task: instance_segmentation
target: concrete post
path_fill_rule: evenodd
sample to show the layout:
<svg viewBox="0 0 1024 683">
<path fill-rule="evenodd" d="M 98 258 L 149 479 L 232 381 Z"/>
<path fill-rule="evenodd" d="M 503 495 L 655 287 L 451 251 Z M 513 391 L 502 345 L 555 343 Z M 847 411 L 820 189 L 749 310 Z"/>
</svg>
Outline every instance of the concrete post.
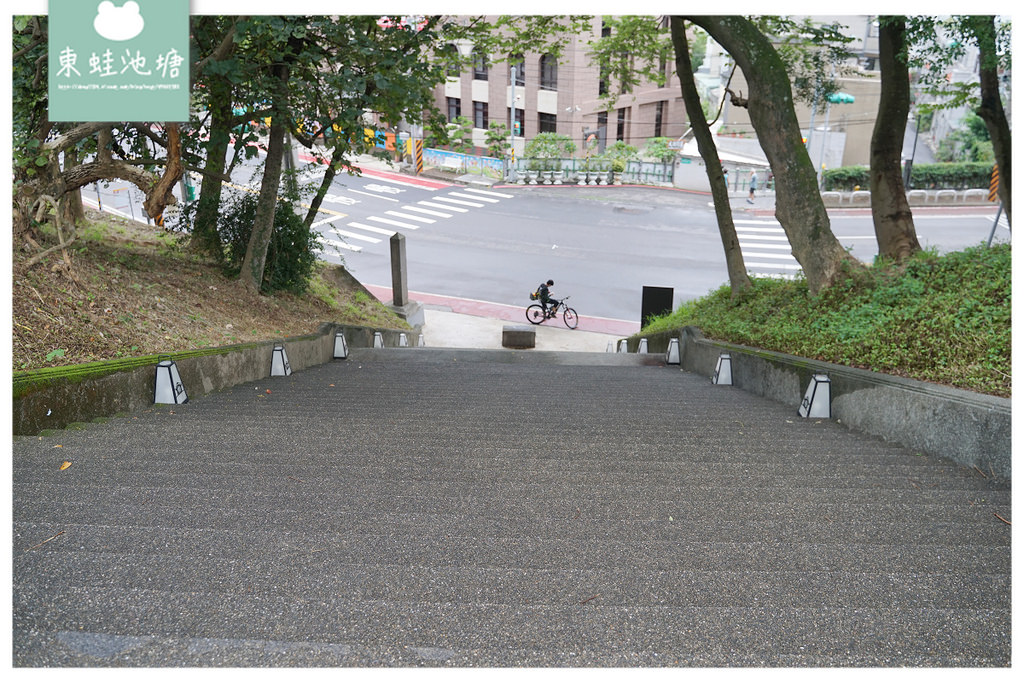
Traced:
<svg viewBox="0 0 1024 683">
<path fill-rule="evenodd" d="M 408 283 L 408 275 L 405 239 L 404 235 L 396 232 L 390 239 L 392 282 L 392 299 L 389 305 L 396 314 L 415 328 L 421 328 L 425 321 L 424 313 L 421 305 L 409 300 Z"/>
<path fill-rule="evenodd" d="M 405 237 L 401 233 L 396 233 L 390 238 L 393 303 L 394 307 L 405 307 L 409 302 L 408 291 Z"/>
</svg>

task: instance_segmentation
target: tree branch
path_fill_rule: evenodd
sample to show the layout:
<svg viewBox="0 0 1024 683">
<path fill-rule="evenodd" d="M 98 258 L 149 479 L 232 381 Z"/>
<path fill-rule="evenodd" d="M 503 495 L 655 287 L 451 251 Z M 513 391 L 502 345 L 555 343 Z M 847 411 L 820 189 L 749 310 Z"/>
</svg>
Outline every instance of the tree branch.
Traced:
<svg viewBox="0 0 1024 683">
<path fill-rule="evenodd" d="M 238 23 L 249 18 L 247 16 L 237 16 L 218 46 L 206 57 L 193 66 L 193 79 L 197 78 L 211 61 L 220 61 L 226 58 L 233 48 L 235 35 Z"/>
</svg>

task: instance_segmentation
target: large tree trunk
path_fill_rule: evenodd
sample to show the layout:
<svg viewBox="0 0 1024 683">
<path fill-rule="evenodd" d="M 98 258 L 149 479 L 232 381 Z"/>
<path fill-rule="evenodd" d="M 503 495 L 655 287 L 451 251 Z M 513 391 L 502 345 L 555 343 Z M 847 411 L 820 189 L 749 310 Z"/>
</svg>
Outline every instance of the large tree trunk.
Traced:
<svg viewBox="0 0 1024 683">
<path fill-rule="evenodd" d="M 285 137 L 287 126 L 289 65 L 277 64 L 271 68 L 276 80 L 272 103 L 272 114 L 266 159 L 252 232 L 240 273 L 240 278 L 244 286 L 251 291 L 258 293 L 261 289 L 268 248 L 273 234 L 276 208 L 281 179 Z"/>
<path fill-rule="evenodd" d="M 184 171 L 181 155 L 180 127 L 178 123 L 169 122 L 164 124 L 167 138 L 166 152 L 167 156 L 167 163 L 163 173 L 147 195 L 143 205 L 150 217 L 156 219 L 160 217 L 167 206 L 175 204 L 177 200 L 173 195 L 173 189 L 179 182 Z"/>
<path fill-rule="evenodd" d="M 65 224 L 73 226 L 78 224 L 85 217 L 81 192 L 80 188 L 65 194 L 61 201 L 63 207 Z M 64 168 L 75 167 L 79 162 L 77 148 L 73 147 L 69 147 L 64 152 Z"/>
<path fill-rule="evenodd" d="M 920 250 L 911 210 L 906 195 L 901 167 L 903 146 L 910 103 L 910 84 L 907 64 L 901 53 L 905 45 L 905 20 L 901 17 L 880 17 L 879 46 L 881 85 L 877 117 L 871 138 L 869 178 L 873 221 L 880 255 L 900 262 Z"/>
<path fill-rule="evenodd" d="M 998 57 L 996 50 L 996 35 L 995 20 L 993 16 L 975 16 L 970 18 L 970 25 L 978 44 L 980 61 L 979 75 L 980 79 L 981 101 L 977 114 L 985 123 L 991 139 L 999 174 L 999 185 L 998 194 L 1008 221 L 1012 225 L 1011 216 L 1011 165 L 1012 155 L 1011 134 L 999 90 Z"/>
<path fill-rule="evenodd" d="M 707 170 L 721 238 L 725 254 L 732 295 L 734 299 L 752 284 L 747 273 L 735 228 L 730 205 L 727 186 L 713 136 L 704 114 L 695 84 L 683 18 L 673 15 L 670 26 L 677 70 L 681 86 L 681 93 L 700 153 Z"/>
<path fill-rule="evenodd" d="M 831 284 L 847 271 L 864 269 L 862 264 L 849 255 L 832 233 L 829 219 L 818 189 L 815 169 L 802 142 L 802 133 L 795 113 L 789 76 L 784 64 L 765 35 L 750 20 L 737 16 L 697 16 L 685 18 L 704 29 L 731 54 L 746 77 L 749 89 L 749 112 L 752 124 L 772 169 L 776 185 L 776 216 L 786 233 L 796 259 L 802 267 L 811 292 L 816 293 Z"/>
<path fill-rule="evenodd" d="M 212 256 L 219 261 L 224 257 L 217 227 L 227 152 L 234 123 L 232 106 L 234 90 L 230 80 L 224 77 L 205 78 L 206 87 L 210 90 L 209 102 L 210 114 L 210 135 L 206 151 L 206 159 L 190 245 L 195 250 Z M 235 17 L 226 27 L 217 47 L 193 67 L 193 78 L 198 78 L 210 64 L 228 59 L 234 51 L 238 24 L 249 17 Z M 199 16 L 194 18 L 196 29 L 202 32 L 207 30 L 216 35 L 218 26 L 222 25 L 223 19 L 215 16 Z"/>
<path fill-rule="evenodd" d="M 209 86 L 216 91 L 216 96 L 210 97 L 210 135 L 207 147 L 206 160 L 190 245 L 193 249 L 221 260 L 223 256 L 217 225 L 223 186 L 222 179 L 226 164 L 226 157 L 231 135 L 231 126 L 233 122 L 230 87 L 223 87 L 217 83 L 224 79 L 214 79 Z"/>
</svg>

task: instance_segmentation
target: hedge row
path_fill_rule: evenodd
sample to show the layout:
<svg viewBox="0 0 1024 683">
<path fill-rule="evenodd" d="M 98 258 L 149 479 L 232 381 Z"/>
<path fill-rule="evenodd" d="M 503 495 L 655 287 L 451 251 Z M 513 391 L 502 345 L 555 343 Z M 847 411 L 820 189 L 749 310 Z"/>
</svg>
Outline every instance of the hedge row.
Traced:
<svg viewBox="0 0 1024 683">
<path fill-rule="evenodd" d="M 915 189 L 933 190 L 942 189 L 962 190 L 976 188 L 988 188 L 993 170 L 992 163 L 948 163 L 920 164 L 912 166 L 911 181 L 908 190 Z M 852 191 L 856 189 L 869 190 L 869 171 L 867 166 L 849 166 L 823 171 L 823 189 L 827 191 Z"/>
</svg>

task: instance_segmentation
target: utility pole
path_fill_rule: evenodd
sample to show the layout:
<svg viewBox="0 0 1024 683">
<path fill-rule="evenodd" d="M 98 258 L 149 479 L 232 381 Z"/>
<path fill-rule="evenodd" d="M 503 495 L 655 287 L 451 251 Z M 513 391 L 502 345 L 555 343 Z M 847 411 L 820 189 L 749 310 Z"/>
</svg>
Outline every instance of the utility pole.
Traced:
<svg viewBox="0 0 1024 683">
<path fill-rule="evenodd" d="M 515 156 L 514 145 L 514 128 L 515 106 L 515 94 L 516 66 L 512 65 L 510 71 L 510 95 L 509 118 L 509 124 L 510 144 L 507 180 L 511 182 L 512 178 Z"/>
</svg>

